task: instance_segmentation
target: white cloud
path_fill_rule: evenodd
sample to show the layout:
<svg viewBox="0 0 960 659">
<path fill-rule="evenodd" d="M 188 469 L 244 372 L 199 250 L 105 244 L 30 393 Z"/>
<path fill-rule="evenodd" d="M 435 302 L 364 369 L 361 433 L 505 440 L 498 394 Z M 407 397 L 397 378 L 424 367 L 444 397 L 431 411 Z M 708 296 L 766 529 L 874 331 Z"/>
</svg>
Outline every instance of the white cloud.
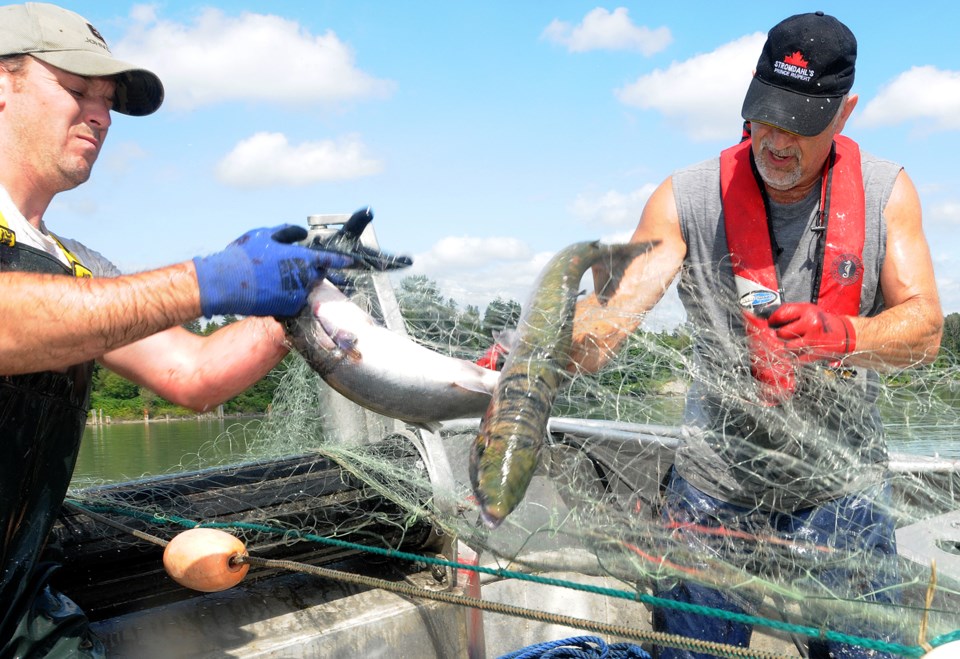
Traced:
<svg viewBox="0 0 960 659">
<path fill-rule="evenodd" d="M 461 307 L 470 304 L 483 309 L 498 297 L 525 303 L 538 274 L 552 255 L 548 253 L 535 253 L 531 247 L 522 241 L 511 237 L 488 237 L 453 236 L 440 239 L 427 252 L 414 255 L 414 264 L 404 275 L 423 275 L 436 282 L 444 296 L 456 300 Z"/>
<path fill-rule="evenodd" d="M 144 159 L 147 155 L 146 151 L 136 142 L 127 141 L 116 144 L 111 144 L 103 153 L 100 160 L 105 168 L 114 173 L 126 173 L 130 171 L 134 168 L 134 163 Z"/>
<path fill-rule="evenodd" d="M 554 19 L 541 34 L 542 38 L 566 46 L 570 52 L 584 52 L 592 50 L 625 50 L 638 51 L 645 55 L 651 55 L 664 49 L 672 42 L 672 36 L 668 28 L 662 27 L 655 29 L 634 25 L 629 16 L 627 7 L 620 7 L 611 12 L 603 8 L 595 8 L 587 14 L 579 25 L 574 26 L 567 22 Z"/>
<path fill-rule="evenodd" d="M 159 75 L 165 86 L 167 107 L 182 109 L 240 100 L 271 101 L 292 104 L 328 104 L 348 100 L 388 96 L 396 86 L 393 82 L 375 78 L 356 67 L 353 52 L 330 30 L 321 35 L 313 35 L 294 21 L 275 16 L 244 12 L 238 17 L 231 17 L 216 9 L 203 9 L 191 25 L 160 20 L 152 8 L 139 6 L 130 14 L 135 24 L 114 47 L 117 57 L 141 64 Z"/>
<path fill-rule="evenodd" d="M 693 139 L 700 141 L 721 139 L 729 141 L 739 136 L 741 123 L 740 109 L 765 38 L 764 33 L 755 33 L 724 45 L 708 53 L 697 55 L 687 60 L 671 64 L 666 70 L 658 69 L 615 91 L 617 98 L 623 103 L 633 107 L 656 110 L 674 121 Z"/>
<path fill-rule="evenodd" d="M 908 121 L 926 121 L 925 127 L 931 131 L 960 130 L 960 71 L 941 70 L 933 66 L 917 66 L 899 75 L 881 89 L 877 95 L 863 109 L 856 121 L 862 126 L 882 126 L 893 125 Z"/>
<path fill-rule="evenodd" d="M 343 180 L 372 175 L 383 170 L 382 162 L 365 156 L 365 147 L 357 138 L 347 138 L 337 142 L 329 140 L 291 145 L 282 133 L 260 132 L 240 142 L 217 164 L 216 175 L 225 184 L 240 187 L 266 187 L 274 185 L 306 185 L 323 181 Z"/>
<path fill-rule="evenodd" d="M 571 212 L 584 223 L 592 225 L 597 224 L 610 228 L 628 228 L 630 233 L 637 223 L 645 203 L 656 187 L 652 184 L 648 184 L 636 190 L 625 194 L 615 190 L 611 190 L 599 196 L 578 195 L 571 206 Z"/>
<path fill-rule="evenodd" d="M 960 224 L 960 202 L 956 201 L 945 201 L 932 206 L 926 214 L 930 222 L 945 224 Z"/>
<path fill-rule="evenodd" d="M 445 237 L 440 240 L 426 253 L 417 256 L 417 262 L 430 269 L 471 269 L 483 264 L 494 262 L 527 261 L 531 258 L 532 252 L 528 245 L 516 238 L 493 237 L 480 238 L 476 237 Z"/>
</svg>

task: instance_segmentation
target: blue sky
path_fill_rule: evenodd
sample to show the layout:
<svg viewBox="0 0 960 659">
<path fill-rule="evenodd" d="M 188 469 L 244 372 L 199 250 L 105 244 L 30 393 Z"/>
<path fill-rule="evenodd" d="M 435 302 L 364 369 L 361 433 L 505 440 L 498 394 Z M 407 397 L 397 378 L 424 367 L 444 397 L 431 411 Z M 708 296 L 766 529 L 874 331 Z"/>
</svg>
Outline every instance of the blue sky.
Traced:
<svg viewBox="0 0 960 659">
<path fill-rule="evenodd" d="M 118 56 L 152 69 L 165 81 L 166 101 L 157 113 L 143 119 L 117 115 L 90 183 L 57 198 L 45 217 L 52 229 L 102 252 L 125 271 L 144 270 L 215 251 L 250 228 L 305 221 L 309 214 L 348 213 L 367 204 L 375 209 L 377 238 L 386 250 L 415 257 L 414 272 L 438 281 L 445 295 L 482 308 L 497 295 L 524 301 L 538 270 L 554 252 L 574 241 L 597 239 L 612 241 L 628 237 L 651 190 L 676 168 L 711 157 L 740 137 L 739 108 L 767 29 L 790 13 L 821 9 L 843 20 L 859 38 L 859 57 L 854 91 L 861 101 L 845 132 L 867 150 L 902 163 L 919 189 L 945 313 L 960 312 L 960 67 L 955 32 L 960 10 L 955 3 L 824 2 L 808 6 L 781 3 L 373 2 L 345 2 L 61 2 L 94 23 Z M 671 294 L 650 325 L 670 325 L 682 317 Z"/>
</svg>

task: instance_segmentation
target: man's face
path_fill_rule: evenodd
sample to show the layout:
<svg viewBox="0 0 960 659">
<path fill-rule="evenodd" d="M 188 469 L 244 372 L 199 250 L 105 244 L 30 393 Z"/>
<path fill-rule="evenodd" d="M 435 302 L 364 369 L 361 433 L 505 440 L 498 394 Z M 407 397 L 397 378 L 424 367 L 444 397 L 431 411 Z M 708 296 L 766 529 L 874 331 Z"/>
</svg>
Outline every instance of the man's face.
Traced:
<svg viewBox="0 0 960 659">
<path fill-rule="evenodd" d="M 13 74 L 3 73 L 3 119 L 10 131 L 13 152 L 3 154 L 9 165 L 19 166 L 27 175 L 35 177 L 31 184 L 53 194 L 75 187 L 88 179 L 101 148 L 111 121 L 110 113 L 115 91 L 115 82 L 107 78 L 88 78 L 72 74 L 27 56 L 20 72 Z"/>
<path fill-rule="evenodd" d="M 772 198 L 777 201 L 788 202 L 803 198 L 818 180 L 835 136 L 840 133 L 858 98 L 852 95 L 840 109 L 834 119 L 822 133 L 811 137 L 800 136 L 766 124 L 754 122 L 751 128 L 753 154 L 760 174 Z"/>
</svg>

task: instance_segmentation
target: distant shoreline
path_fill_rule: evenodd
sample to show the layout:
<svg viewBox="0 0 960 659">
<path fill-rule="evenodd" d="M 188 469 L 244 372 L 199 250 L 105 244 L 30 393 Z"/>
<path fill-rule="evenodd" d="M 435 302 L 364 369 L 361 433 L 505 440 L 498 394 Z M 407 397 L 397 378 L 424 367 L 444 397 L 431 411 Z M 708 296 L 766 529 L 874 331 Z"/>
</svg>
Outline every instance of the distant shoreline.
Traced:
<svg viewBox="0 0 960 659">
<path fill-rule="evenodd" d="M 110 425 L 166 423 L 185 421 L 216 421 L 230 419 L 266 417 L 268 413 L 235 413 L 219 415 L 214 412 L 194 415 L 180 416 L 172 416 L 166 415 L 153 417 L 127 418 L 113 418 L 105 416 L 102 422 L 90 415 L 86 422 L 86 426 L 91 427 L 106 426 Z"/>
</svg>

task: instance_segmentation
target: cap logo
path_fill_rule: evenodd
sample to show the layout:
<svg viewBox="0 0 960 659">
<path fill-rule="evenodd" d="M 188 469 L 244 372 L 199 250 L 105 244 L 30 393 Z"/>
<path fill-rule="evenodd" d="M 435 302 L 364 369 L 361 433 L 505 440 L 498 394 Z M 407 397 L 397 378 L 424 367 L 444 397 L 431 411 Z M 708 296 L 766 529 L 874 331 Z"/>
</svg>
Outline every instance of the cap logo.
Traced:
<svg viewBox="0 0 960 659">
<path fill-rule="evenodd" d="M 102 48 L 110 52 L 105 40 L 99 32 L 95 27 L 88 23 L 87 22 L 87 26 L 91 33 L 96 39 L 96 41 L 92 40 L 89 38 L 86 39 L 87 42 Z"/>
<path fill-rule="evenodd" d="M 815 71 L 809 68 L 809 62 L 805 59 L 800 51 L 796 51 L 784 57 L 783 61 L 778 61 L 774 62 L 774 73 L 786 76 L 805 82 L 809 82 L 815 76 Z"/>
</svg>

